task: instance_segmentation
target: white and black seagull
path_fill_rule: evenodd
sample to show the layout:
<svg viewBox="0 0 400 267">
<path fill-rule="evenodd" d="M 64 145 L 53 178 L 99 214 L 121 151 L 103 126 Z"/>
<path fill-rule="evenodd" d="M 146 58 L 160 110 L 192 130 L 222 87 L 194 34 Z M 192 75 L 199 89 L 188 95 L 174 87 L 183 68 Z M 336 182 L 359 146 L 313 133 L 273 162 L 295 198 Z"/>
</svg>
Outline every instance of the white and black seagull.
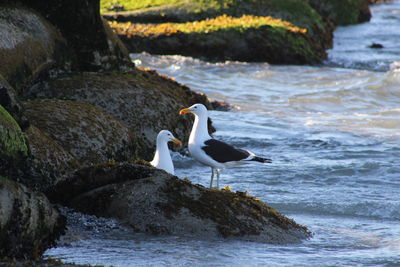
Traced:
<svg viewBox="0 0 400 267">
<path fill-rule="evenodd" d="M 247 150 L 237 149 L 230 145 L 212 138 L 208 132 L 208 127 L 207 123 L 208 119 L 207 108 L 202 104 L 195 104 L 190 107 L 180 110 L 179 115 L 190 113 L 194 114 L 195 119 L 189 139 L 188 148 L 191 156 L 203 164 L 211 167 L 212 171 L 210 184 L 210 188 L 212 187 L 215 169 L 217 172 L 217 188 L 219 188 L 219 184 L 220 170 L 223 169 L 233 167 L 255 161 L 265 163 L 269 163 L 273 162 L 269 159 L 258 157 L 253 153 Z"/>
<path fill-rule="evenodd" d="M 168 146 L 168 142 L 171 141 L 178 145 L 182 145 L 181 141 L 175 138 L 171 132 L 167 130 L 163 130 L 158 133 L 157 137 L 156 146 L 156 151 L 154 157 L 154 159 L 149 163 L 153 166 L 157 168 L 162 169 L 171 174 L 174 175 L 174 166 L 171 158 L 170 153 Z"/>
</svg>

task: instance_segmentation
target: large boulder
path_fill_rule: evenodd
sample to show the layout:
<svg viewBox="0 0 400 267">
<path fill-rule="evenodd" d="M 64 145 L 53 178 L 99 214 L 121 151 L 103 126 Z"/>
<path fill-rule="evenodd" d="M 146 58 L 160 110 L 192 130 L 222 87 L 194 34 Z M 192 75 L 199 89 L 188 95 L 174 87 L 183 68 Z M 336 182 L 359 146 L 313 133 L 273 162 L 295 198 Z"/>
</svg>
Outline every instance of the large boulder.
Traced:
<svg viewBox="0 0 400 267">
<path fill-rule="evenodd" d="M 124 161 L 136 158 L 141 154 L 142 142 L 126 126 L 117 119 L 105 112 L 88 103 L 73 101 L 51 100 L 44 100 L 42 101 L 30 101 L 24 102 L 28 117 L 33 125 L 57 142 L 67 153 L 65 156 L 71 155 L 83 165 L 87 165 L 99 163 L 111 160 Z M 45 144 L 49 147 L 52 143 Z"/>
<path fill-rule="evenodd" d="M 48 248 L 54 244 L 54 240 L 58 238 L 64 231 L 65 223 L 64 218 L 60 216 L 58 212 L 43 194 L 33 191 L 22 185 L 0 176 L 0 258 L 8 257 L 9 258 L 20 258 L 29 259 L 39 257 Z"/>
<path fill-rule="evenodd" d="M 24 163 L 28 155 L 28 148 L 26 142 L 25 136 L 17 123 L 9 113 L 0 105 L 0 175 L 10 176 L 9 175 L 17 177 L 20 168 Z"/>
<path fill-rule="evenodd" d="M 23 0 L 17 0 L 27 6 L 37 11 L 58 29 L 67 42 L 73 54 L 69 58 L 69 62 L 73 70 L 88 71 L 93 71 L 109 69 L 119 69 L 121 65 L 130 64 L 129 58 L 125 48 L 120 45 L 112 32 L 105 28 L 104 24 L 99 12 L 100 6 L 100 1 L 86 0 L 43 0 L 39 1 Z"/>
<path fill-rule="evenodd" d="M 142 138 L 146 144 L 146 151 L 142 151 L 142 158 L 150 159 L 153 153 L 156 137 L 160 130 L 167 129 L 175 133 L 177 137 L 183 139 L 189 136 L 192 121 L 179 115 L 178 112 L 181 108 L 189 106 L 195 103 L 202 103 L 211 108 L 209 101 L 205 95 L 193 92 L 187 87 L 179 84 L 169 78 L 160 76 L 154 71 L 148 71 L 134 69 L 124 72 L 91 73 L 88 72 L 48 81 L 38 84 L 31 89 L 28 98 L 56 98 L 89 103 L 119 119 L 132 131 Z M 48 122 L 42 119 L 44 123 L 52 123 L 51 114 Z"/>
<path fill-rule="evenodd" d="M 177 54 L 199 58 L 212 61 L 223 61 L 230 60 L 252 62 L 267 62 L 273 64 L 294 64 L 317 63 L 326 57 L 325 49 L 316 48 L 314 42 L 304 29 L 270 18 L 249 16 L 237 18 L 223 16 L 204 22 L 190 22 L 182 24 L 165 24 L 149 26 L 148 24 L 132 24 L 128 26 L 124 24 L 111 24 L 132 53 L 138 53 L 145 51 L 152 54 Z M 205 24 L 203 28 L 193 31 L 183 32 L 174 28 L 189 27 Z M 229 21 L 222 27 L 213 27 L 214 21 L 224 21 Z M 143 29 L 154 27 L 148 34 L 143 33 Z M 171 31 L 161 32 L 157 29 L 167 29 L 171 27 Z M 254 25 L 246 25 L 250 20 L 254 21 Z"/>
<path fill-rule="evenodd" d="M 26 163 L 27 167 L 25 173 L 26 178 L 21 181 L 22 182 L 30 187 L 43 192 L 51 191 L 53 187 L 61 181 L 67 180 L 78 169 L 83 165 L 73 156 L 68 152 L 55 140 L 48 134 L 42 131 L 34 125 L 30 125 L 25 132 L 29 147 L 29 157 Z"/>
<path fill-rule="evenodd" d="M 119 3 L 126 6 L 129 11 L 103 13 L 104 17 L 110 20 L 127 21 L 134 23 L 151 23 L 180 22 L 177 30 L 169 30 L 171 25 L 161 24 L 152 32 L 160 38 L 154 38 L 154 35 L 147 35 L 140 31 L 136 32 L 128 25 L 122 26 L 127 32 L 119 31 L 120 36 L 128 37 L 123 39 L 130 48 L 134 47 L 134 42 L 143 42 L 138 46 L 145 51 L 161 54 L 181 54 L 182 48 L 186 44 L 185 55 L 191 55 L 188 51 L 192 52 L 195 57 L 199 56 L 195 53 L 197 48 L 190 50 L 190 46 L 197 42 L 202 42 L 203 50 L 209 50 L 226 48 L 225 56 L 216 57 L 218 53 L 203 56 L 210 60 L 247 60 L 254 61 L 267 60 L 273 63 L 311 63 L 323 60 L 326 56 L 325 50 L 332 46 L 332 33 L 333 29 L 330 24 L 326 24 L 321 16 L 304 0 L 291 0 L 285 1 L 271 0 L 242 1 L 238 0 L 228 1 L 192 1 L 176 1 L 164 4 L 156 3 L 152 4 L 138 3 L 132 5 L 127 1 L 120 1 Z M 302 30 L 294 33 L 287 27 L 280 27 L 276 30 L 276 22 L 268 25 L 271 27 L 259 27 L 260 23 L 255 25 L 249 24 L 248 15 L 256 16 L 265 18 L 269 17 L 282 20 Z M 248 56 L 243 58 L 237 57 L 241 53 L 229 53 L 229 46 L 237 46 L 237 42 L 241 44 L 242 54 L 252 53 L 261 55 L 260 57 Z M 223 19 L 223 15 L 238 18 L 244 16 L 239 26 L 235 26 Z M 199 30 L 199 25 L 207 23 L 216 18 L 216 22 L 203 30 Z M 167 42 L 172 43 L 164 50 L 161 44 L 166 44 Z M 274 59 L 269 59 L 268 54 L 279 55 Z M 110 1 L 103 1 L 103 5 L 108 6 Z M 171 51 L 173 44 L 177 44 L 177 48 Z M 130 42 L 129 37 L 137 37 Z M 150 29 L 153 25 L 144 24 Z M 187 24 L 191 21 L 195 21 L 195 24 Z M 282 51 L 279 47 L 284 44 Z M 222 31 L 217 29 L 223 27 Z M 286 43 L 281 41 L 286 39 Z"/>
<path fill-rule="evenodd" d="M 347 1 L 339 0 L 323 0 L 325 1 L 317 0 L 308 0 L 309 4 L 321 14 L 321 16 L 333 23 L 335 25 L 346 25 L 360 23 L 364 22 L 369 21 L 371 17 L 371 13 L 369 7 L 369 0 L 345 0 Z"/>
<path fill-rule="evenodd" d="M 5 80 L 1 74 L 0 75 L 0 105 L 4 107 L 14 118 L 22 128 L 23 129 L 27 128 L 29 124 L 29 123 L 27 119 L 24 115 L 23 108 L 18 97 L 16 92 L 12 86 Z"/>
<path fill-rule="evenodd" d="M 115 217 L 137 231 L 153 234 L 185 236 L 186 235 L 203 238 L 223 237 L 278 244 L 295 243 L 312 236 L 307 228 L 298 224 L 284 216 L 255 197 L 248 196 L 245 192 L 232 192 L 227 189 L 223 190 L 209 189 L 193 184 L 186 180 L 182 180 L 163 171 L 148 167 L 137 165 L 126 164 L 122 165 L 95 166 L 81 170 L 69 183 L 59 185 L 59 190 L 49 197 L 54 201 L 58 201 L 79 211 L 104 217 Z"/>
<path fill-rule="evenodd" d="M 19 93 L 34 80 L 49 69 L 57 69 L 64 68 L 65 57 L 68 53 L 67 45 L 64 39 L 56 28 L 52 25 L 38 13 L 30 9 L 5 3 L 0 5 L 0 73 L 4 78 Z"/>
</svg>

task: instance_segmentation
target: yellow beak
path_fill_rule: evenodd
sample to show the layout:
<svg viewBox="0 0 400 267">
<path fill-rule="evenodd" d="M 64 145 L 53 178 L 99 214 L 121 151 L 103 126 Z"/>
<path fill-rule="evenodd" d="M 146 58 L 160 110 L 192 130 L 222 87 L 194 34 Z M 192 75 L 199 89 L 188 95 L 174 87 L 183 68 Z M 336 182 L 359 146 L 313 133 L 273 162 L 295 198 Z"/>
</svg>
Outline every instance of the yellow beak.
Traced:
<svg viewBox="0 0 400 267">
<path fill-rule="evenodd" d="M 185 108 L 181 110 L 180 109 L 179 114 L 181 115 L 188 114 L 186 113 L 191 113 L 191 110 L 189 108 Z"/>
<path fill-rule="evenodd" d="M 178 139 L 177 138 L 173 138 L 171 141 L 179 146 L 182 146 L 182 142 Z"/>
</svg>

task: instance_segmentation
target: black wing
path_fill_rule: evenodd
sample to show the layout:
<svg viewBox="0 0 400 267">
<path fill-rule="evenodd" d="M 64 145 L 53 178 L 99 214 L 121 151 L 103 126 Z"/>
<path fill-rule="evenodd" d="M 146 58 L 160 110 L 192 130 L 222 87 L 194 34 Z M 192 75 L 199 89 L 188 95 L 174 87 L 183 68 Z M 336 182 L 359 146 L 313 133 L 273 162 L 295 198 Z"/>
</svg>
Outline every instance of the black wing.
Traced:
<svg viewBox="0 0 400 267">
<path fill-rule="evenodd" d="M 248 157 L 250 154 L 248 151 L 240 149 L 236 149 L 232 146 L 220 141 L 214 139 L 210 139 L 205 142 L 205 146 L 202 147 L 206 154 L 218 162 L 223 163 L 231 161 L 239 161 Z"/>
</svg>

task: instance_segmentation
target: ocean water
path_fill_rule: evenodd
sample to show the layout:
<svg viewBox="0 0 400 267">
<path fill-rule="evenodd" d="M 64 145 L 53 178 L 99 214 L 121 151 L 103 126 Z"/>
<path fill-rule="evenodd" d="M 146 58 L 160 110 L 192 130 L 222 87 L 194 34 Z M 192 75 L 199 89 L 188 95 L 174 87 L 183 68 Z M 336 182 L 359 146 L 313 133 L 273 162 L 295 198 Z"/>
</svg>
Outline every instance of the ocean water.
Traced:
<svg viewBox="0 0 400 267">
<path fill-rule="evenodd" d="M 67 262 L 121 266 L 400 266 L 400 12 L 400 0 L 392 3 L 372 6 L 373 16 L 371 22 L 347 27 L 339 27 L 335 33 L 335 46 L 329 53 L 329 59 L 321 66 L 276 66 L 265 63 L 242 63 L 238 62 L 208 63 L 195 59 L 178 56 L 154 56 L 147 54 L 135 54 L 131 57 L 138 66 L 149 67 L 169 76 L 197 91 L 206 93 L 210 98 L 227 101 L 235 107 L 229 112 L 211 111 L 210 115 L 217 130 L 214 137 L 273 160 L 272 165 L 254 164 L 223 170 L 221 176 L 221 186 L 231 185 L 232 190 L 247 191 L 263 200 L 287 216 L 308 227 L 314 234 L 313 238 L 296 245 L 275 245 L 219 239 L 211 240 L 197 240 L 179 237 L 157 237 L 134 233 L 114 221 L 67 211 L 70 227 L 79 232 L 80 240 L 48 250 L 46 255 L 63 259 Z M 209 184 L 210 169 L 197 163 L 189 157 L 174 152 L 173 156 L 177 175 L 206 186 Z M 371 43 L 380 43 L 385 47 L 381 49 L 367 48 Z"/>
</svg>

